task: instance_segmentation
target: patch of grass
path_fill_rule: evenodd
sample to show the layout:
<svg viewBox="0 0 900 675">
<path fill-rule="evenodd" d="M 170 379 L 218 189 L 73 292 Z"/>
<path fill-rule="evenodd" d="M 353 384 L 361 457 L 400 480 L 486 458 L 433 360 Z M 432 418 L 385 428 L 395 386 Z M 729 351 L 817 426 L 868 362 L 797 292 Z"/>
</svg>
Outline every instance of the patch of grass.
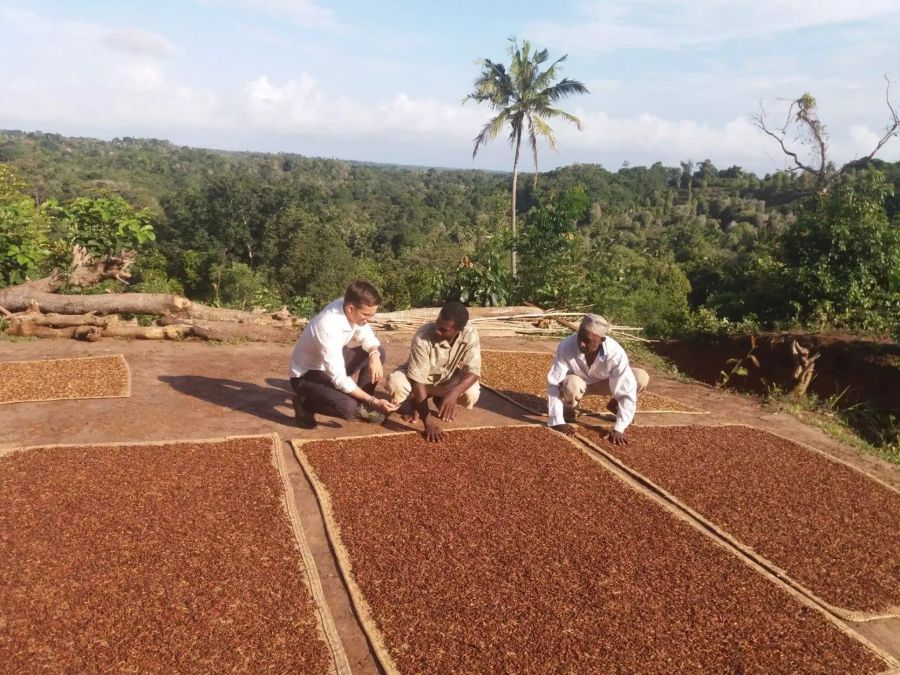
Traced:
<svg viewBox="0 0 900 675">
<path fill-rule="evenodd" d="M 860 404 L 843 409 L 838 408 L 838 403 L 842 395 L 838 394 L 823 400 L 812 394 L 808 394 L 801 397 L 790 397 L 783 391 L 777 388 L 771 388 L 764 400 L 764 406 L 769 410 L 791 414 L 806 423 L 816 426 L 835 439 L 862 452 L 879 457 L 900 466 L 900 424 L 892 415 L 883 420 L 871 407 Z M 874 442 L 866 439 L 856 430 L 862 426 L 871 428 Z"/>
<path fill-rule="evenodd" d="M 22 342 L 32 342 L 38 339 L 37 337 L 29 336 L 19 336 L 9 335 L 5 332 L 9 324 L 9 322 L 4 318 L 0 318 L 0 342 L 7 342 L 11 343 Z"/>
<path fill-rule="evenodd" d="M 21 342 L 32 342 L 38 340 L 39 338 L 31 336 L 17 336 L 9 335 L 4 332 L 0 331 L 0 342 L 16 343 Z"/>
<path fill-rule="evenodd" d="M 206 340 L 198 337 L 207 347 L 214 348 L 236 346 L 253 342 L 255 341 L 248 337 L 236 337 L 223 340 Z"/>
</svg>

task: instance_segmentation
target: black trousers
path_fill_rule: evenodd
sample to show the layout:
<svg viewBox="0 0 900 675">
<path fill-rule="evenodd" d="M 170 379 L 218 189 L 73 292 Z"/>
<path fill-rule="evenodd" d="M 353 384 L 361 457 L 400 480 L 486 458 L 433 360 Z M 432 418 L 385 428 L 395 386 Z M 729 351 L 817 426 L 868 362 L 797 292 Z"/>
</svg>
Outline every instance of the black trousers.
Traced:
<svg viewBox="0 0 900 675">
<path fill-rule="evenodd" d="M 303 408 L 311 413 L 318 413 L 328 416 L 349 419 L 355 418 L 360 403 L 350 395 L 339 390 L 333 385 L 328 375 L 323 371 L 308 371 L 300 377 L 290 379 L 292 389 L 302 397 Z M 362 347 L 350 348 L 345 347 L 343 353 L 347 375 L 352 378 L 357 375 L 357 386 L 368 394 L 373 396 L 376 386 L 372 381 L 368 354 Z M 383 347 L 379 347 L 379 352 L 383 361 L 385 353 Z"/>
</svg>

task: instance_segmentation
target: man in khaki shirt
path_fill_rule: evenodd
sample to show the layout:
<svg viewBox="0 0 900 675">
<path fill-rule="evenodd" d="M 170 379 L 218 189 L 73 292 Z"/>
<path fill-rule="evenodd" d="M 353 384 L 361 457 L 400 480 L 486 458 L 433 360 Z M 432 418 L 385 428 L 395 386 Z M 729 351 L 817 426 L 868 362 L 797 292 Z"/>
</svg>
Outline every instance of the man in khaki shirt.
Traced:
<svg viewBox="0 0 900 675">
<path fill-rule="evenodd" d="M 444 435 L 429 408 L 428 397 L 434 397 L 438 408 L 437 417 L 445 421 L 453 421 L 458 403 L 470 409 L 474 406 L 480 395 L 479 383 L 481 367 L 480 341 L 476 327 L 468 325 L 468 311 L 460 302 L 450 301 L 443 306 L 436 320 L 421 327 L 413 338 L 408 362 L 389 376 L 388 387 L 393 403 L 398 404 L 411 398 L 412 408 L 406 418 L 410 423 L 422 418 L 426 440 L 433 442 L 442 441 Z"/>
</svg>

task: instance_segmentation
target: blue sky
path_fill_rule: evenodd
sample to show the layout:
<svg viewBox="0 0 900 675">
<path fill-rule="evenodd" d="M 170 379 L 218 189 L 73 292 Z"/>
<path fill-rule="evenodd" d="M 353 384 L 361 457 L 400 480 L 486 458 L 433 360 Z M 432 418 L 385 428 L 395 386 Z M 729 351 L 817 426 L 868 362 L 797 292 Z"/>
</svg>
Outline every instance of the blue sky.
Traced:
<svg viewBox="0 0 900 675">
<path fill-rule="evenodd" d="M 584 120 L 582 133 L 557 120 L 558 153 L 542 147 L 541 169 L 578 162 L 602 163 L 605 167 L 709 159 L 722 168 L 735 163 L 763 174 L 787 166 L 776 146 L 749 123 L 761 100 L 776 120 L 785 114 L 787 102 L 808 90 L 815 95 L 831 136 L 833 157 L 844 162 L 872 149 L 888 120 L 883 74 L 895 82 L 892 99 L 900 110 L 900 4 L 894 0 L 824 0 L 814 3 L 785 0 L 562 0 L 556 3 L 517 1 L 436 3 L 303 0 L 192 0 L 146 3 L 0 0 L 0 127 L 100 137 L 153 136 L 180 144 L 228 149 L 299 152 L 308 155 L 373 161 L 488 169 L 510 169 L 512 155 L 502 137 L 472 160 L 472 139 L 490 112 L 462 102 L 478 71 L 476 58 L 504 59 L 507 37 L 528 38 L 557 56 L 569 54 L 563 74 L 585 81 L 592 94 L 567 101 L 563 107 Z M 900 138 L 879 154 L 885 159 L 900 160 Z"/>
</svg>

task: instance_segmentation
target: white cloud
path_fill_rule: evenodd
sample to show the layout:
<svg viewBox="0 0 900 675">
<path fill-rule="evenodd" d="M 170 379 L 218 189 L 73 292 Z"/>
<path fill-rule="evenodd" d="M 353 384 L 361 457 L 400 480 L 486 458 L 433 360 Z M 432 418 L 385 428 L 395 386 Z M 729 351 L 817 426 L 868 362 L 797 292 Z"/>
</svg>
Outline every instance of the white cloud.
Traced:
<svg viewBox="0 0 900 675">
<path fill-rule="evenodd" d="M 329 98 L 313 77 L 306 73 L 279 85 L 262 76 L 249 83 L 243 90 L 244 107 L 250 124 L 258 131 L 305 137 L 331 136 L 335 138 L 386 141 L 401 143 L 424 142 L 436 147 L 452 148 L 458 157 L 455 164 L 463 164 L 470 155 L 472 139 L 490 115 L 486 109 L 431 99 L 418 99 L 402 93 L 375 105 L 343 97 Z M 543 142 L 539 149 L 542 168 L 570 162 L 599 162 L 609 166 L 628 160 L 634 164 L 660 161 L 676 165 L 680 159 L 711 159 L 719 165 L 741 164 L 747 167 L 765 165 L 772 170 L 782 165 L 758 130 L 743 116 L 717 126 L 691 120 L 670 120 L 647 112 L 631 117 L 614 117 L 603 111 L 575 110 L 583 122 L 583 133 L 561 120 L 552 122 L 560 142 L 561 153 L 553 154 Z M 480 154 L 475 166 L 505 166 L 509 151 L 504 133 Z M 525 153 L 522 166 L 528 165 L 530 154 Z"/>
<path fill-rule="evenodd" d="M 0 14 L 15 31 L 23 59 L 17 67 L 17 76 L 0 91 L 0 118 L 51 129 L 60 124 L 116 129 L 134 127 L 136 136 L 142 129 L 222 125 L 222 116 L 217 96 L 211 91 L 191 86 L 178 80 L 174 66 L 159 59 L 177 54 L 176 46 L 161 36 L 138 29 L 117 27 L 88 22 L 56 21 L 29 12 L 0 10 Z M 114 59 L 109 52 L 111 48 L 117 51 Z"/>
<path fill-rule="evenodd" d="M 846 139 L 842 140 L 834 149 L 849 160 L 866 156 L 873 151 L 886 133 L 886 129 L 873 130 L 864 125 L 855 125 L 850 128 Z M 892 138 L 883 147 L 883 149 L 875 156 L 886 161 L 900 161 L 900 138 Z"/>
<path fill-rule="evenodd" d="M 546 21 L 530 26 L 527 32 L 536 35 L 544 42 L 583 52 L 602 52 L 625 48 L 667 49 L 714 44 L 737 40 L 771 35 L 799 29 L 842 24 L 900 14 L 896 0 L 820 0 L 813 4 L 800 0 L 643 0 L 632 2 L 622 2 L 618 0 L 586 0 L 578 5 L 578 17 L 570 22 Z"/>
<path fill-rule="evenodd" d="M 111 29 L 100 29 L 102 32 L 100 38 L 101 43 L 109 48 L 138 56 L 161 58 L 167 58 L 173 56 L 177 51 L 174 45 L 164 37 L 144 30 L 132 28 L 113 28 Z"/>
<path fill-rule="evenodd" d="M 280 85 L 273 84 L 267 76 L 261 76 L 246 85 L 243 91 L 244 107 L 250 122 L 255 128 L 287 134 L 327 134 L 350 138 L 363 137 L 369 134 L 398 134 L 404 136 L 441 135 L 447 138 L 473 137 L 483 115 L 473 109 L 431 99 L 417 99 L 400 92 L 388 101 L 373 104 L 345 97 L 328 98 L 311 75 L 303 73 L 296 79 L 287 81 Z"/>
</svg>

